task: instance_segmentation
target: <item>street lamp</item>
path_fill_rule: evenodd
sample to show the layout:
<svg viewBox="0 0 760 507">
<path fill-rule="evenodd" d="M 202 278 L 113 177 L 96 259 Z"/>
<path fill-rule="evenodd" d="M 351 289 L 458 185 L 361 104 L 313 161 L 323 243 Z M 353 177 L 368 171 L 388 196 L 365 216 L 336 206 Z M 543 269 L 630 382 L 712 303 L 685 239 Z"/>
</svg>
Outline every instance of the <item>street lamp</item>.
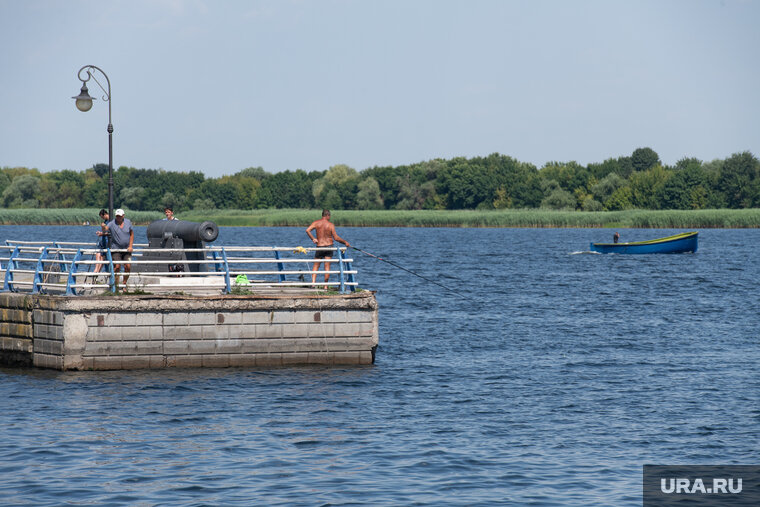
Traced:
<svg viewBox="0 0 760 507">
<path fill-rule="evenodd" d="M 86 65 L 79 70 L 78 77 L 82 83 L 80 94 L 74 97 L 76 106 L 80 111 L 85 112 L 89 111 L 92 107 L 94 98 L 89 95 L 86 83 L 91 78 L 95 81 L 104 93 L 103 100 L 108 102 L 108 123 L 107 130 L 108 134 L 109 156 L 108 200 L 109 202 L 109 220 L 114 220 L 113 189 L 113 167 L 112 140 L 113 126 L 111 122 L 111 93 L 110 80 L 103 70 L 93 65 Z M 99 71 L 105 78 L 107 85 L 107 91 L 92 73 L 93 69 Z M 83 78 L 83 71 L 86 71 L 86 77 Z"/>
</svg>

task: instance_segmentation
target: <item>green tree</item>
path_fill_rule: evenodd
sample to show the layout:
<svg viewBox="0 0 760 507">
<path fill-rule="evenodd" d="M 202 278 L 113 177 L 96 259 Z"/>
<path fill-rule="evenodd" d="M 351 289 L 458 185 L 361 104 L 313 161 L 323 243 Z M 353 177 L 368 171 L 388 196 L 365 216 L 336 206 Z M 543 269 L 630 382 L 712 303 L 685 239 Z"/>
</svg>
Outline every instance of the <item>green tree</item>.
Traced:
<svg viewBox="0 0 760 507">
<path fill-rule="evenodd" d="M 723 163 L 718 180 L 718 188 L 724 194 L 727 204 L 731 208 L 747 208 L 760 205 L 760 161 L 751 153 L 747 151 L 740 153 L 735 153 Z"/>
<path fill-rule="evenodd" d="M 629 184 L 631 191 L 631 202 L 634 208 L 658 209 L 660 204 L 658 199 L 665 184 L 670 176 L 670 174 L 658 164 L 644 171 L 634 172 L 629 179 Z"/>
<path fill-rule="evenodd" d="M 634 171 L 644 171 L 661 164 L 658 154 L 650 148 L 646 147 L 647 148 L 638 148 L 631 154 L 631 163 Z"/>
<path fill-rule="evenodd" d="M 609 199 L 616 190 L 626 185 L 626 180 L 617 173 L 615 172 L 610 172 L 599 182 L 591 186 L 590 190 L 596 200 L 602 203 Z"/>
<path fill-rule="evenodd" d="M 378 181 L 371 177 L 364 177 L 358 185 L 358 192 L 356 197 L 357 209 L 383 209 L 383 200 L 380 191 Z"/>
<path fill-rule="evenodd" d="M 120 204 L 117 206 L 124 208 L 128 208 L 134 210 L 142 210 L 146 209 L 144 206 L 144 201 L 146 193 L 145 189 L 142 187 L 125 187 L 119 193 L 119 198 Z"/>
<path fill-rule="evenodd" d="M 558 210 L 574 210 L 576 207 L 576 200 L 573 194 L 561 188 L 557 187 L 545 198 L 541 201 L 541 207 Z"/>
<path fill-rule="evenodd" d="M 662 188 L 659 200 L 661 209 L 701 209 L 708 206 L 710 190 L 709 177 L 703 169 L 701 161 L 692 158 L 679 160 L 676 164 L 674 172 Z"/>
<path fill-rule="evenodd" d="M 330 209 L 349 209 L 354 208 L 357 191 L 357 187 L 360 177 L 356 170 L 344 164 L 340 164 L 330 167 L 323 177 L 313 182 L 312 190 L 315 202 L 320 207 Z"/>
<path fill-rule="evenodd" d="M 631 188 L 626 185 L 615 190 L 609 198 L 603 203 L 606 210 L 613 211 L 631 209 L 633 206 L 631 202 L 632 200 L 632 193 Z"/>
<path fill-rule="evenodd" d="M 40 178 L 31 174 L 23 174 L 14 178 L 10 184 L 3 192 L 1 198 L 3 207 L 10 208 L 30 208 L 39 207 L 39 200 L 41 188 L 41 182 Z"/>
</svg>

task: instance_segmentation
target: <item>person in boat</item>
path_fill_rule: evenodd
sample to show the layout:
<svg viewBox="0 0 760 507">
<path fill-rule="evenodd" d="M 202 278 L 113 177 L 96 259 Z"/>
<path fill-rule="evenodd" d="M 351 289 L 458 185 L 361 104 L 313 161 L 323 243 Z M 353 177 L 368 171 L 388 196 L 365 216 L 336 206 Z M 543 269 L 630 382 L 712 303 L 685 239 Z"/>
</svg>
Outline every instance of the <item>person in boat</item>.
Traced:
<svg viewBox="0 0 760 507">
<path fill-rule="evenodd" d="M 108 246 L 108 239 L 107 224 L 109 220 L 108 210 L 100 209 L 99 214 L 101 221 L 101 229 L 95 232 L 98 237 L 98 241 L 96 246 L 100 251 L 95 254 L 95 260 L 101 262 L 106 258 L 103 252 Z M 94 266 L 93 273 L 97 274 L 100 272 L 103 266 L 103 265 L 99 263 Z"/>
<path fill-rule="evenodd" d="M 122 281 L 125 290 L 131 267 L 128 262 L 131 258 L 133 248 L 134 236 L 134 232 L 132 224 L 130 220 L 125 218 L 125 213 L 123 209 L 117 209 L 115 212 L 115 219 L 107 224 L 106 229 L 111 235 L 111 249 L 120 251 L 112 252 L 112 259 L 114 263 L 114 274 L 117 275 L 123 265 L 124 269 Z M 118 276 L 116 276 L 116 282 L 118 283 Z"/>
<path fill-rule="evenodd" d="M 333 224 L 330 221 L 331 215 L 329 210 L 325 209 L 322 212 L 322 218 L 313 222 L 306 230 L 307 235 L 317 247 L 332 247 L 335 241 L 342 243 L 347 247 L 351 247 L 349 243 L 338 235 Z M 312 284 L 316 283 L 317 274 L 320 264 L 324 263 L 324 271 L 330 271 L 330 261 L 327 259 L 332 259 L 333 250 L 317 250 L 314 257 L 316 261 L 313 266 L 312 271 Z M 328 284 L 330 274 L 325 272 L 324 279 L 325 283 Z M 316 233 L 316 237 L 312 234 L 312 230 Z M 328 285 L 325 285 L 324 289 L 328 289 Z"/>
<path fill-rule="evenodd" d="M 617 232 L 615 232 L 613 236 L 613 239 L 614 243 L 618 243 L 620 238 L 620 234 Z"/>
<path fill-rule="evenodd" d="M 164 208 L 165 217 L 163 220 L 173 221 L 174 220 L 178 220 L 174 215 L 172 207 L 168 206 Z"/>
</svg>

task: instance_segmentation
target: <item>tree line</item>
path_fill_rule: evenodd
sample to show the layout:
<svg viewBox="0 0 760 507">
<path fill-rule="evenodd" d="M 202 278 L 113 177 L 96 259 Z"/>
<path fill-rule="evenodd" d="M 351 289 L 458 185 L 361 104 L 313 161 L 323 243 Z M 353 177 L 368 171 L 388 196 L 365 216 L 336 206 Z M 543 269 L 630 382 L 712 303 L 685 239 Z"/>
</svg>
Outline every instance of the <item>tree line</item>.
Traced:
<svg viewBox="0 0 760 507">
<path fill-rule="evenodd" d="M 638 209 L 736 209 L 760 207 L 760 161 L 748 151 L 707 162 L 685 157 L 672 166 L 662 164 L 657 153 L 650 148 L 637 148 L 632 154 L 582 166 L 575 162 L 548 162 L 542 168 L 496 153 L 484 157 L 439 159 L 401 166 L 376 166 L 359 171 L 344 164 L 335 165 L 326 170 L 308 172 L 300 170 L 270 173 L 259 167 L 246 168 L 232 175 L 210 178 L 199 172 L 172 172 L 159 169 L 140 169 L 122 166 L 114 171 L 115 206 L 135 210 L 160 210 L 169 205 L 177 211 L 193 209 L 258 209 L 281 208 L 376 209 L 524 209 L 535 208 L 590 211 Z M 22 167 L 0 167 L 0 206 L 7 208 L 63 208 L 106 207 L 108 171 L 107 164 L 97 164 L 88 169 L 45 172 Z"/>
</svg>

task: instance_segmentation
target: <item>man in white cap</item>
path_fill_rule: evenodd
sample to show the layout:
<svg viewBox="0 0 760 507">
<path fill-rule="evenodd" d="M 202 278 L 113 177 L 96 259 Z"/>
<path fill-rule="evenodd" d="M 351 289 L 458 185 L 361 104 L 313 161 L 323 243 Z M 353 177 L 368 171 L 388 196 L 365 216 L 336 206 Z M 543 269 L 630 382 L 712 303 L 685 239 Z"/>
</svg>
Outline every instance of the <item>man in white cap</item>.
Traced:
<svg viewBox="0 0 760 507">
<path fill-rule="evenodd" d="M 114 263 L 115 280 L 118 287 L 118 274 L 123 262 L 124 270 L 124 274 L 122 277 L 122 281 L 125 292 L 131 266 L 128 262 L 130 259 L 133 248 L 134 236 L 134 232 L 132 224 L 130 220 L 125 218 L 125 213 L 123 209 L 117 209 L 115 212 L 115 219 L 106 225 L 106 229 L 111 235 L 111 239 L 112 259 Z"/>
</svg>

